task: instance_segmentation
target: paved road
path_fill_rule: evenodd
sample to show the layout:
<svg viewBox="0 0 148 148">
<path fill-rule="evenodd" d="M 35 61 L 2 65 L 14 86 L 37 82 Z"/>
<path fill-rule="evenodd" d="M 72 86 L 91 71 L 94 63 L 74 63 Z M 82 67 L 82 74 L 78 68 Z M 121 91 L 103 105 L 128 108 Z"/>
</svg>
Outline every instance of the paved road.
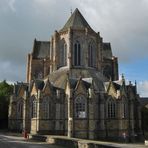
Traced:
<svg viewBox="0 0 148 148">
<path fill-rule="evenodd" d="M 23 137 L 13 136 L 15 135 L 11 136 L 10 135 L 12 134 L 0 134 L 0 148 L 65 148 L 65 147 L 53 145 L 48 144 L 45 142 L 38 142 L 29 140 L 25 140 Z M 121 144 L 117 143 L 103 142 L 97 142 L 104 145 L 107 145 L 119 148 L 148 148 L 148 144 L 146 147 L 144 144 Z"/>
<path fill-rule="evenodd" d="M 24 140 L 24 138 L 15 136 L 7 136 L 9 135 L 0 134 L 0 148 L 62 148 L 64 147 L 54 145 L 50 145 L 44 142 L 39 142 Z"/>
</svg>

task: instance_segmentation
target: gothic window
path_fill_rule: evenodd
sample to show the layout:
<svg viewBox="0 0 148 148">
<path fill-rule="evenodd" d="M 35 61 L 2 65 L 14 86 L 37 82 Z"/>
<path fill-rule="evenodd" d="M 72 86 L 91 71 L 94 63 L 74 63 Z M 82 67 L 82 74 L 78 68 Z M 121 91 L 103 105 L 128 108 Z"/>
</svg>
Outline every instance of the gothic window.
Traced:
<svg viewBox="0 0 148 148">
<path fill-rule="evenodd" d="M 81 64 L 81 47 L 79 42 L 77 41 L 74 45 L 74 65 L 76 66 L 80 66 Z"/>
<path fill-rule="evenodd" d="M 126 118 L 127 116 L 127 106 L 126 102 L 122 102 L 122 107 L 121 105 L 122 111 L 122 118 Z"/>
<path fill-rule="evenodd" d="M 60 59 L 60 66 L 66 66 L 67 64 L 67 44 L 66 44 L 64 39 L 62 39 L 61 42 L 60 53 L 59 51 Z"/>
<path fill-rule="evenodd" d="M 76 96 L 75 103 L 75 117 L 80 118 L 86 118 L 87 114 L 86 113 L 87 104 L 86 99 L 84 96 L 78 96 L 77 98 Z"/>
<path fill-rule="evenodd" d="M 67 64 L 67 46 L 65 42 L 63 49 L 63 66 L 66 66 Z"/>
<path fill-rule="evenodd" d="M 42 106 L 43 118 L 46 119 L 48 118 L 48 103 L 44 101 L 43 100 Z"/>
<path fill-rule="evenodd" d="M 127 111 L 128 109 L 127 104 L 128 106 L 126 98 L 124 97 L 123 96 L 121 104 L 122 114 L 121 112 L 122 118 L 127 118 Z"/>
<path fill-rule="evenodd" d="M 37 100 L 34 99 L 32 103 L 32 118 L 36 118 L 37 116 Z"/>
<path fill-rule="evenodd" d="M 48 119 L 49 117 L 50 112 L 51 108 L 51 105 L 49 101 L 49 97 L 45 97 L 44 99 L 43 97 L 42 108 L 43 115 L 42 118 L 44 119 Z"/>
<path fill-rule="evenodd" d="M 116 116 L 116 105 L 114 101 L 110 99 L 107 103 L 107 114 L 108 118 L 115 118 Z"/>
<path fill-rule="evenodd" d="M 93 44 L 91 42 L 88 47 L 88 66 L 91 67 L 95 67 L 95 62 L 96 58 L 94 57 L 96 57 L 95 52 L 95 48 Z"/>
<path fill-rule="evenodd" d="M 23 102 L 24 101 L 20 100 L 17 105 L 17 111 L 18 115 L 17 113 L 18 117 L 19 118 L 23 118 Z"/>
</svg>

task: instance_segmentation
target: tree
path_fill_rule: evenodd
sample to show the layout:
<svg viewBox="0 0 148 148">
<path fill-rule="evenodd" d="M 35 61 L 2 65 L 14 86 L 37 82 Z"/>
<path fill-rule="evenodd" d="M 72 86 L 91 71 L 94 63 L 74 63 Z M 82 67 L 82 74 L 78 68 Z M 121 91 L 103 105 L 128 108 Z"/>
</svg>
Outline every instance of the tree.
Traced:
<svg viewBox="0 0 148 148">
<path fill-rule="evenodd" d="M 4 81 L 0 82 L 0 121 L 1 125 L 0 123 L 0 128 L 4 128 L 5 125 L 5 129 L 7 127 L 8 115 L 9 100 L 10 96 L 12 93 L 13 89 L 13 85 L 9 85 L 6 81 L 5 79 Z"/>
</svg>

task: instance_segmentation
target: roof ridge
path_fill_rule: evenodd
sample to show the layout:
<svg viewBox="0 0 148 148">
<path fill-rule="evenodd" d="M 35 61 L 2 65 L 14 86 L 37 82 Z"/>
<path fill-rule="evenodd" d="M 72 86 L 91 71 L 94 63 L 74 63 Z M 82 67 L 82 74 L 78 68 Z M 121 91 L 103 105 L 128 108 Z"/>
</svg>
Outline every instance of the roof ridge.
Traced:
<svg viewBox="0 0 148 148">
<path fill-rule="evenodd" d="M 67 21 L 64 26 L 60 31 L 65 31 L 69 28 L 72 28 L 77 29 L 78 28 L 79 29 L 88 28 L 92 30 L 92 29 L 86 20 L 81 13 L 77 7 L 75 10 L 71 15 Z"/>
</svg>

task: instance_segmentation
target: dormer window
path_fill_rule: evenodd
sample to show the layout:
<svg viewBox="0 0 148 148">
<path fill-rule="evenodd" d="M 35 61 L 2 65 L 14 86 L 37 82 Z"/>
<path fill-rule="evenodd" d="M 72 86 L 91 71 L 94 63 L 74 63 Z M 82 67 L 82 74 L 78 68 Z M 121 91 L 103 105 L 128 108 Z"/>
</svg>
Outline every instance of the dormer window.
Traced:
<svg viewBox="0 0 148 148">
<path fill-rule="evenodd" d="M 74 65 L 76 66 L 80 66 L 81 64 L 81 47 L 79 42 L 77 41 L 74 45 Z"/>
</svg>

